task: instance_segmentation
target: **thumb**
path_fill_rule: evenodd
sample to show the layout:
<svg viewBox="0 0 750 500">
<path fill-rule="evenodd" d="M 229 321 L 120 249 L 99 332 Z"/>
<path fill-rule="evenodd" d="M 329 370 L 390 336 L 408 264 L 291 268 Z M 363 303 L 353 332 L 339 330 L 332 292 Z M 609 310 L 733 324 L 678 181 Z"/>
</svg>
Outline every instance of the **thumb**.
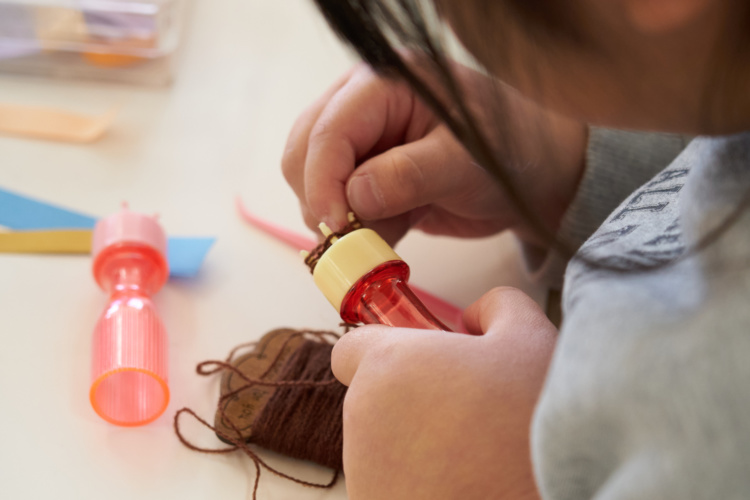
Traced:
<svg viewBox="0 0 750 500">
<path fill-rule="evenodd" d="M 458 143 L 446 128 L 438 127 L 420 140 L 390 149 L 366 161 L 355 170 L 347 181 L 346 192 L 349 205 L 361 219 L 372 221 L 394 217 L 443 199 L 448 196 L 454 196 L 477 185 L 490 182 L 487 173 L 472 163 L 471 157 Z"/>
</svg>

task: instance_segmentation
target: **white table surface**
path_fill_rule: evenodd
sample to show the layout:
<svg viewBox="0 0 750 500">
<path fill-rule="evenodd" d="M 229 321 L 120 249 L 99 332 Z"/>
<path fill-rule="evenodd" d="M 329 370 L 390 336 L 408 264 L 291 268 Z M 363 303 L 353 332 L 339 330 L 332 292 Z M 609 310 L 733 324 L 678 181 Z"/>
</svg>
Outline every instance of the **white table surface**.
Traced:
<svg viewBox="0 0 750 500">
<path fill-rule="evenodd" d="M 185 449 L 174 436 L 171 419 L 178 408 L 189 406 L 211 421 L 218 390 L 217 380 L 197 376 L 193 368 L 201 360 L 223 358 L 231 347 L 279 326 L 335 328 L 340 319 L 316 288 L 296 253 L 245 224 L 236 213 L 233 199 L 240 194 L 249 209 L 290 228 L 305 232 L 295 197 L 280 174 L 279 161 L 288 132 L 298 113 L 355 60 L 338 42 L 308 0 L 194 0 L 175 82 L 170 88 L 147 88 L 114 84 L 0 75 L 0 102 L 61 107 L 75 111 L 97 113 L 117 104 L 123 107 L 109 135 L 93 145 L 77 145 L 0 137 L 0 186 L 102 217 L 116 211 L 125 199 L 133 210 L 160 214 L 163 225 L 173 235 L 217 236 L 217 240 L 197 278 L 169 282 L 155 299 L 170 336 L 170 385 L 173 396 L 168 409 L 156 422 L 141 428 L 117 428 L 99 419 L 89 405 L 89 345 L 93 327 L 106 302 L 93 280 L 88 256 L 0 255 L 0 499 L 165 499 L 249 499 L 254 475 L 252 464 L 245 456 L 208 456 Z M 464 307 L 495 285 L 521 286 L 540 300 L 542 294 L 525 281 L 513 239 L 505 236 L 467 242 L 410 233 L 397 249 L 412 268 L 412 282 Z M 328 492 L 304 488 L 265 473 L 260 484 L 259 499 L 345 499 L 344 482 Z M 327 481 L 329 470 L 264 452 L 269 463 L 308 480 Z M 184 428 L 197 444 L 222 446 L 209 431 L 188 424 Z"/>
</svg>

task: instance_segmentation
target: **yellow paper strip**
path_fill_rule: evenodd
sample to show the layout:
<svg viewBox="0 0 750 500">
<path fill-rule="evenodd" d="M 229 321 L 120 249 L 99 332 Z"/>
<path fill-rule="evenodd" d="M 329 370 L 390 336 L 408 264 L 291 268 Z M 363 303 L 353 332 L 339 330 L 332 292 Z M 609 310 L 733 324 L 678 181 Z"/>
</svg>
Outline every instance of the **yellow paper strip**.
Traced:
<svg viewBox="0 0 750 500">
<path fill-rule="evenodd" d="M 0 232 L 0 252 L 9 253 L 51 253 L 82 254 L 91 253 L 92 230 L 45 230 L 43 231 Z"/>
<path fill-rule="evenodd" d="M 0 103 L 0 133 L 42 139 L 81 143 L 92 142 L 102 137 L 112 124 L 116 113 L 114 109 L 98 116 L 89 116 L 51 108 L 22 106 Z"/>
</svg>

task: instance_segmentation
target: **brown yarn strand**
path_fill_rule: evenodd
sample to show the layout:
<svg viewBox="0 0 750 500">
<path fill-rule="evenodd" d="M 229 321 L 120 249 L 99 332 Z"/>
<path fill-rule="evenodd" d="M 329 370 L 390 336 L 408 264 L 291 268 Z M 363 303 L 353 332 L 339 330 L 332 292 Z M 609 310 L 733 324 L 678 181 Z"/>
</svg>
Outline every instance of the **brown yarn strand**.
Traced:
<svg viewBox="0 0 750 500">
<path fill-rule="evenodd" d="M 233 364 L 239 351 L 259 346 L 261 341 L 242 344 L 231 350 L 226 360 L 210 360 L 199 363 L 196 368 L 198 375 L 207 376 L 222 373 L 241 379 L 242 385 L 221 395 L 218 402 L 217 415 L 225 429 L 209 423 L 187 406 L 176 412 L 173 422 L 175 433 L 184 446 L 198 452 L 210 454 L 226 454 L 240 451 L 251 459 L 256 470 L 252 498 L 256 500 L 261 470 L 265 469 L 280 477 L 304 486 L 318 488 L 331 488 L 336 484 L 341 470 L 342 426 L 341 412 L 346 388 L 336 380 L 330 369 L 330 354 L 333 344 L 340 336 L 332 331 L 298 330 L 289 333 L 263 373 L 258 377 L 249 377 Z M 324 484 L 306 481 L 289 475 L 267 464 L 252 447 L 250 443 L 295 458 L 303 459 L 330 466 L 335 471 L 330 482 Z M 227 414 L 228 403 L 253 387 L 269 387 L 277 389 L 252 424 L 252 438 L 247 438 L 240 427 Z M 215 433 L 218 438 L 230 446 L 223 448 L 204 448 L 193 444 L 184 436 L 180 427 L 180 416 L 186 413 Z M 300 340 L 304 340 L 283 366 L 276 380 L 265 378 L 279 369 L 278 365 L 287 347 Z"/>
</svg>

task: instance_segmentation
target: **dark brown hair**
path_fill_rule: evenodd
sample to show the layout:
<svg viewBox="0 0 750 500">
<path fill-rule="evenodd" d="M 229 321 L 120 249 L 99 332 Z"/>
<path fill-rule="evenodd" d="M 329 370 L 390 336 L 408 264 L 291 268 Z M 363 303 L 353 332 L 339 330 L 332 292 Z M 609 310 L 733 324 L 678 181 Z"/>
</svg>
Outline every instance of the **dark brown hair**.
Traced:
<svg viewBox="0 0 750 500">
<path fill-rule="evenodd" d="M 565 258 L 572 258 L 576 249 L 570 244 L 559 239 L 552 229 L 547 227 L 521 194 L 507 166 L 513 165 L 515 146 L 505 139 L 513 134 L 498 134 L 491 143 L 466 103 L 459 84 L 454 76 L 436 24 L 440 25 L 439 12 L 432 0 L 314 0 L 331 27 L 347 43 L 379 74 L 405 80 L 445 124 L 473 156 L 476 161 L 496 179 L 518 211 L 541 242 Z M 585 44 L 581 34 L 575 31 L 573 19 L 577 14 L 560 3 L 547 0 L 469 0 L 479 11 L 491 16 L 501 10 L 517 21 L 533 41 L 552 36 L 571 44 Z M 692 247 L 672 262 L 662 262 L 644 269 L 660 268 L 674 263 L 708 246 L 733 224 L 750 204 L 750 191 L 736 209 Z M 419 55 L 419 63 L 429 74 L 437 77 L 439 88 L 432 86 L 415 68 L 414 62 L 405 60 L 404 53 Z M 598 268 L 631 272 L 639 269 L 622 269 L 578 255 L 577 259 Z M 502 33 L 492 40 L 493 50 L 509 52 L 513 47 L 502 47 Z M 499 100 L 493 109 L 503 114 L 501 92 L 492 97 Z M 506 114 L 496 118 L 500 126 Z M 497 140 L 507 142 L 498 147 Z M 503 152 L 502 157 L 496 153 L 499 149 Z M 548 146 L 541 141 L 540 148 Z"/>
<path fill-rule="evenodd" d="M 500 162 L 496 153 L 498 145 L 490 142 L 467 105 L 459 84 L 453 74 L 439 31 L 435 29 L 435 19 L 424 9 L 433 4 L 412 0 L 314 0 L 334 31 L 346 42 L 378 73 L 406 81 L 446 125 L 480 165 L 491 173 L 505 190 L 507 196 L 541 241 L 569 257 L 572 253 L 571 248 L 561 243 L 522 197 L 509 172 Z M 502 145 L 504 165 L 512 163 L 514 144 L 508 142 Z M 432 86 L 415 70 L 415 66 L 436 77 L 439 88 Z M 542 9 L 535 9 L 523 6 L 524 15 L 539 16 Z M 416 54 L 419 61 L 406 61 L 403 53 Z M 544 18 L 543 25 L 551 24 L 552 20 Z M 498 134 L 500 139 L 507 134 Z M 547 1 L 537 0 L 534 4 Z"/>
</svg>

